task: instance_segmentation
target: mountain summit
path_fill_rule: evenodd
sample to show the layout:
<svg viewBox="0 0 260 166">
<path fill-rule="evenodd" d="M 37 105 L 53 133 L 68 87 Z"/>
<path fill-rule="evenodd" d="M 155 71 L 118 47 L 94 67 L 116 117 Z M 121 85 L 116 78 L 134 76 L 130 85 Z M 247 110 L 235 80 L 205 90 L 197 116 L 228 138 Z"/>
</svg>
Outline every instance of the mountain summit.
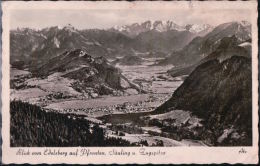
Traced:
<svg viewBox="0 0 260 166">
<path fill-rule="evenodd" d="M 111 65 L 106 58 L 102 57 L 93 57 L 84 50 L 80 49 L 75 49 L 70 51 L 66 51 L 58 56 L 55 57 L 46 63 L 34 69 L 33 72 L 37 77 L 41 76 L 42 78 L 47 77 L 47 78 L 56 75 L 55 79 L 67 78 L 73 81 L 72 85 L 71 83 L 72 88 L 79 92 L 89 96 L 93 96 L 92 92 L 93 91 L 99 95 L 109 95 L 107 94 L 117 95 L 122 93 L 129 89 L 135 90 L 138 94 L 139 89 L 136 85 L 132 84 L 129 80 L 122 75 L 121 70 Z"/>
<path fill-rule="evenodd" d="M 143 32 L 148 32 L 146 31 L 154 30 L 160 32 L 164 32 L 172 30 L 181 31 L 187 31 L 200 35 L 204 35 L 208 32 L 212 30 L 214 28 L 210 25 L 206 24 L 198 25 L 200 24 L 188 24 L 183 26 L 179 25 L 174 22 L 169 20 L 167 21 L 155 20 L 157 21 L 149 21 L 151 20 L 140 23 L 135 23 L 128 25 L 119 26 L 115 26 L 109 30 L 120 32 L 126 35 L 131 36 L 136 36 Z"/>
</svg>

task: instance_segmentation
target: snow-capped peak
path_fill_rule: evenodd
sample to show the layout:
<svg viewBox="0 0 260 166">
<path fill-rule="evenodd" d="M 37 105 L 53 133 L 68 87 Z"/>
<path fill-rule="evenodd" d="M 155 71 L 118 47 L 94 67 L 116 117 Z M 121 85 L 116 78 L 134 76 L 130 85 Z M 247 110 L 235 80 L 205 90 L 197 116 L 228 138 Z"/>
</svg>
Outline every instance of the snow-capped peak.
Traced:
<svg viewBox="0 0 260 166">
<path fill-rule="evenodd" d="M 152 29 L 156 30 L 160 32 L 168 31 L 171 30 L 184 31 L 185 29 L 185 28 L 179 25 L 172 21 L 168 20 L 166 21 L 155 21 L 153 24 Z"/>
<path fill-rule="evenodd" d="M 152 22 L 151 21 L 148 21 L 144 22 L 140 25 L 147 29 L 150 29 L 151 31 L 152 27 Z"/>
<path fill-rule="evenodd" d="M 126 30 L 126 26 L 122 26 L 116 25 L 112 28 L 121 32 Z"/>
<path fill-rule="evenodd" d="M 208 24 L 188 24 L 185 26 L 186 30 L 187 30 L 193 33 L 198 33 L 202 32 L 206 30 L 212 29 L 213 27 Z"/>
<path fill-rule="evenodd" d="M 155 21 L 153 24 L 153 29 L 159 31 L 160 32 L 167 31 L 167 24 L 165 22 L 159 21 Z"/>
<path fill-rule="evenodd" d="M 112 28 L 112 29 L 132 35 L 137 35 L 140 33 L 145 32 L 150 30 L 154 30 L 159 32 L 163 32 L 171 30 L 184 31 L 189 31 L 193 33 L 197 33 L 204 32 L 210 30 L 212 30 L 212 26 L 205 24 L 200 25 L 198 24 L 192 24 L 184 25 L 184 26 L 176 24 L 174 21 L 168 20 L 164 21 L 160 20 L 156 20 L 152 21 L 149 20 L 141 23 L 135 23 L 128 25 L 119 26 L 117 25 Z"/>
</svg>

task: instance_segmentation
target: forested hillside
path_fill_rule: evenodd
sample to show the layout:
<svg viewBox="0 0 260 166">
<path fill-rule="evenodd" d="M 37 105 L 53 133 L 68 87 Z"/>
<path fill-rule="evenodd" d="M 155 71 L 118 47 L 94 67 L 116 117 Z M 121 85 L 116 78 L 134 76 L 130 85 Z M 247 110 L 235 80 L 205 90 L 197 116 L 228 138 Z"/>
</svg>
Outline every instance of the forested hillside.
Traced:
<svg viewBox="0 0 260 166">
<path fill-rule="evenodd" d="M 90 123 L 82 117 L 67 114 L 63 114 L 52 112 L 46 112 L 39 107 L 28 103 L 24 103 L 20 101 L 11 101 L 10 105 L 11 123 L 10 129 L 11 131 L 11 147 L 59 147 L 92 146 L 129 146 L 131 145 L 128 141 L 117 138 L 109 138 L 104 135 L 103 129 L 95 125 L 92 127 L 90 127 Z"/>
</svg>

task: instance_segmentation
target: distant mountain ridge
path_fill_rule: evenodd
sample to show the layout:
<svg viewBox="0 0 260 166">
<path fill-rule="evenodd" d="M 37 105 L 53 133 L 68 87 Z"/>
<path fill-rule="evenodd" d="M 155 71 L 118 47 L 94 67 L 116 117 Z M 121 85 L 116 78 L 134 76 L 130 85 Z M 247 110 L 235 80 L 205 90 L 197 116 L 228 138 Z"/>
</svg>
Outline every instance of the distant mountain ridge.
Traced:
<svg viewBox="0 0 260 166">
<path fill-rule="evenodd" d="M 180 31 L 188 31 L 199 35 L 203 35 L 212 30 L 213 28 L 213 26 L 206 24 L 198 25 L 200 24 L 189 24 L 182 26 L 183 25 L 179 25 L 174 22 L 169 20 L 167 21 L 162 21 L 160 20 L 152 21 L 149 20 L 141 23 L 135 23 L 128 25 L 119 26 L 117 25 L 108 30 L 120 32 L 126 35 L 131 36 L 133 37 L 138 35 L 141 33 L 149 31 L 154 30 L 158 32 L 164 32 L 173 30 Z"/>
<path fill-rule="evenodd" d="M 112 57 L 125 51 L 127 46 L 130 45 L 132 40 L 125 36 L 117 33 L 104 31 L 105 30 L 78 30 L 70 25 L 61 28 L 57 26 L 53 27 L 46 28 L 41 30 L 33 30 L 28 28 L 22 29 L 12 30 L 10 33 L 11 59 L 11 64 L 16 66 L 19 61 L 18 67 L 20 65 L 26 67 L 33 65 L 38 66 L 52 58 L 61 54 L 66 51 L 68 51 L 79 48 L 86 50 L 90 54 L 94 56 L 102 56 L 107 57 L 112 56 Z M 116 43 L 110 41 L 112 40 L 117 41 Z M 123 44 L 121 48 L 119 43 Z"/>
<path fill-rule="evenodd" d="M 28 28 L 21 28 L 10 31 L 10 44 L 11 64 L 17 67 L 27 68 L 32 65 L 38 66 L 52 58 L 67 51 L 79 48 L 86 50 L 90 54 L 94 56 L 102 56 L 108 58 L 114 58 L 130 55 L 136 55 L 136 53 L 144 53 L 157 51 L 163 53 L 165 56 L 173 50 L 182 48 L 193 39 L 196 35 L 188 31 L 181 31 L 173 30 L 160 32 L 153 30 L 140 33 L 137 37 L 133 38 L 121 33 L 105 30 L 94 29 L 78 30 L 71 25 L 68 25 L 64 27 L 58 27 L 58 26 L 46 28 L 40 30 L 36 30 Z"/>
<path fill-rule="evenodd" d="M 133 24 L 133 28 L 127 28 L 139 34 L 136 37 L 130 37 L 122 32 L 125 30 L 118 27 L 121 32 L 117 30 L 102 30 L 96 29 L 78 30 L 71 25 L 70 24 L 64 27 L 58 27 L 58 26 L 46 28 L 40 30 L 36 30 L 28 28 L 23 28 L 10 31 L 10 44 L 11 64 L 17 68 L 29 68 L 33 66 L 38 66 L 44 63 L 50 59 L 63 53 L 63 52 L 79 48 L 83 49 L 93 56 L 102 56 L 108 58 L 115 59 L 119 57 L 127 56 L 131 55 L 136 56 L 144 54 L 150 54 L 154 52 L 159 52 L 161 57 L 168 57 L 160 62 L 159 65 L 171 64 L 175 65 L 189 65 L 198 62 L 218 47 L 219 42 L 222 38 L 234 35 L 242 42 L 251 38 L 251 24 L 245 21 L 225 23 L 218 26 L 212 30 L 212 27 L 208 25 L 193 25 L 189 24 L 184 26 L 180 26 L 171 21 L 154 21 L 156 22 L 147 21 L 141 24 Z M 205 33 L 204 36 L 200 36 L 200 33 Z M 208 33 L 207 29 L 211 29 Z"/>
<path fill-rule="evenodd" d="M 230 23 L 225 23 L 220 25 L 216 27 L 209 33 L 206 36 L 202 37 L 197 37 L 192 40 L 189 44 L 185 46 L 182 50 L 173 52 L 171 56 L 160 63 L 163 64 L 184 65 L 191 64 L 195 62 L 198 62 L 205 57 L 210 53 L 215 51 L 215 49 L 219 46 L 221 39 L 225 37 L 229 37 L 235 35 L 239 42 L 243 43 L 241 42 L 251 39 L 251 25 L 247 22 L 228 22 Z"/>
<path fill-rule="evenodd" d="M 203 63 L 212 59 L 218 59 L 219 61 L 223 61 L 233 56 L 234 54 L 238 56 L 242 56 L 244 57 L 251 56 L 251 39 L 248 40 L 241 43 L 242 42 L 238 40 L 234 34 L 233 36 L 229 37 L 225 37 L 221 39 L 219 46 L 215 49 L 215 51 L 211 53 L 201 60 L 199 62 L 191 64 L 191 65 L 177 67 L 171 68 L 173 69 L 168 70 L 168 72 L 171 76 L 176 77 L 182 75 L 188 75 L 198 66 Z"/>
</svg>

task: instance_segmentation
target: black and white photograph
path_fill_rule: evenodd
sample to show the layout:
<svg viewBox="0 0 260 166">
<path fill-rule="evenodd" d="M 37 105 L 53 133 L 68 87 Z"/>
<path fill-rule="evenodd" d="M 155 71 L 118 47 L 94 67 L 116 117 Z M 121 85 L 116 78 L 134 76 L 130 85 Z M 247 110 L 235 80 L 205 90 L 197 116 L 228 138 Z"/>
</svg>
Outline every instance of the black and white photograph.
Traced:
<svg viewBox="0 0 260 166">
<path fill-rule="evenodd" d="M 133 8 L 79 9 L 47 8 L 33 9 L 11 9 L 9 15 L 9 89 L 9 119 L 10 147 L 143 147 L 252 147 L 254 138 L 253 127 L 253 94 L 252 43 L 253 39 L 252 28 L 252 12 L 247 9 L 206 9 L 200 10 L 183 8 L 175 9 L 137 9 Z"/>
<path fill-rule="evenodd" d="M 105 12 L 96 10 L 92 11 L 49 10 L 30 10 L 22 11 L 16 10 L 12 15 L 10 37 L 10 80 L 11 98 L 10 103 L 11 125 L 11 146 L 185 146 L 227 146 L 252 145 L 252 129 L 251 26 L 247 12 L 232 13 L 228 14 L 224 12 L 220 15 L 213 13 L 205 18 L 195 14 L 188 21 L 185 17 L 186 13 L 181 11 L 172 14 L 162 11 L 159 16 L 157 12 L 149 11 L 140 11 L 132 12 L 128 10 L 117 11 L 109 10 Z M 228 20 L 212 20 L 212 17 L 224 17 Z"/>
</svg>

